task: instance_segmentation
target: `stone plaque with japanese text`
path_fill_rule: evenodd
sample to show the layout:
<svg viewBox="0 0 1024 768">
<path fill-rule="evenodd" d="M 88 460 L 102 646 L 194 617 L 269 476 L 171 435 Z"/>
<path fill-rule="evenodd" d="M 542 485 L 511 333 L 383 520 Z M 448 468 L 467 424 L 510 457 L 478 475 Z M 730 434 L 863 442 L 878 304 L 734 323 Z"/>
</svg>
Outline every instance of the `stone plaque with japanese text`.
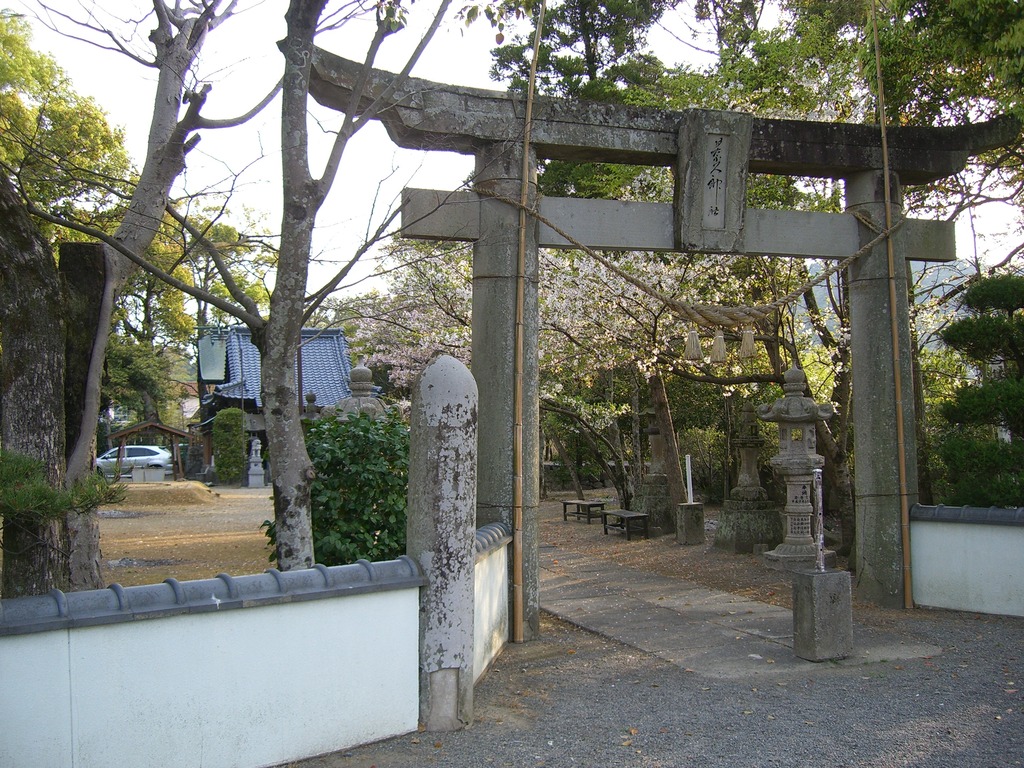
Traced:
<svg viewBox="0 0 1024 768">
<path fill-rule="evenodd" d="M 680 250 L 730 253 L 742 253 L 744 249 L 743 232 L 747 168 L 752 124 L 751 116 L 731 112 L 692 110 L 685 115 L 679 131 L 675 211 L 677 241 Z"/>
</svg>

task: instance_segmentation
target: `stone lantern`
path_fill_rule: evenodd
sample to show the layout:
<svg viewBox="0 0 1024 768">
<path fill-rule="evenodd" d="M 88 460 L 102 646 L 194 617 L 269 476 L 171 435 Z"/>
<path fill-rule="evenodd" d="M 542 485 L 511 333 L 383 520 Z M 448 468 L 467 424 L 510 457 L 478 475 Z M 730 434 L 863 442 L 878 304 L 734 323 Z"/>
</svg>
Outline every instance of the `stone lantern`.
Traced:
<svg viewBox="0 0 1024 768">
<path fill-rule="evenodd" d="M 760 434 L 754 405 L 747 401 L 741 410 L 737 433 L 732 442 L 740 456 L 738 484 L 732 488 L 728 498 L 723 503 L 715 539 L 716 548 L 735 553 L 760 553 L 779 544 L 784 539 L 777 506 L 769 500 L 768 493 L 761 487 L 758 472 L 758 454 L 765 441 Z"/>
<path fill-rule="evenodd" d="M 817 546 L 812 534 L 813 494 L 813 472 L 824 465 L 824 458 L 816 452 L 816 421 L 832 417 L 834 411 L 830 404 L 819 404 L 804 395 L 806 379 L 804 372 L 794 366 L 784 374 L 784 386 L 785 396 L 768 405 L 758 406 L 757 415 L 761 420 L 779 423 L 779 453 L 769 461 L 783 476 L 786 486 L 784 541 L 772 551 L 764 553 L 765 564 L 776 569 L 794 571 L 814 568 L 817 562 Z M 825 559 L 833 565 L 835 561 L 835 552 L 828 552 Z"/>
<path fill-rule="evenodd" d="M 382 417 L 386 411 L 386 407 L 373 393 L 372 372 L 365 364 L 365 358 L 361 358 L 356 366 L 352 368 L 350 375 L 350 397 L 340 400 L 335 407 L 337 418 L 344 419 L 350 414 L 368 414 L 376 419 Z"/>
</svg>

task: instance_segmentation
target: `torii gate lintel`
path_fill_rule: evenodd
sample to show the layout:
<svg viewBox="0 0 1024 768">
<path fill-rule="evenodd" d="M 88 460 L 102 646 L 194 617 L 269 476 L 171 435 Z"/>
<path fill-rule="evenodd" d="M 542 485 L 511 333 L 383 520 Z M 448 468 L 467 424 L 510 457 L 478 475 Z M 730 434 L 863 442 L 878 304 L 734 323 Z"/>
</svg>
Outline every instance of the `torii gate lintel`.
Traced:
<svg viewBox="0 0 1024 768">
<path fill-rule="evenodd" d="M 406 148 L 476 154 L 482 143 L 510 141 L 520 138 L 525 111 L 523 99 L 500 91 L 455 86 L 409 77 L 393 89 L 394 73 L 372 69 L 359 108 L 364 110 L 375 98 L 384 97 L 387 103 L 378 116 L 397 145 Z M 532 146 L 540 159 L 670 166 L 677 161 L 681 116 L 706 110 L 677 111 L 604 103 L 537 97 L 533 113 Z M 840 179 L 865 171 L 883 168 L 879 126 L 753 117 L 751 125 L 749 172 Z M 906 185 L 926 184 L 962 171 L 969 157 L 1008 144 L 1020 133 L 1020 122 L 1005 115 L 976 125 L 945 127 L 890 127 L 888 137 L 891 171 Z M 309 93 L 320 103 L 338 111 L 346 111 L 363 66 L 319 48 L 314 52 Z"/>
</svg>

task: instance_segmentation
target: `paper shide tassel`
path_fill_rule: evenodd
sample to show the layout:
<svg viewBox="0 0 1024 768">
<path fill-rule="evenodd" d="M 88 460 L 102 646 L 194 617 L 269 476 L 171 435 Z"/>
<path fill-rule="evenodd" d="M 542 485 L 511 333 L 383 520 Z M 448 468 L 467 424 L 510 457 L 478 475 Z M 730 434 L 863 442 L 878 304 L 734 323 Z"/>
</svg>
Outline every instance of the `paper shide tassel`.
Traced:
<svg viewBox="0 0 1024 768">
<path fill-rule="evenodd" d="M 727 358 L 727 351 L 723 329 L 717 328 L 714 336 L 710 358 L 711 363 L 724 363 Z"/>
<path fill-rule="evenodd" d="M 691 361 L 703 360 L 703 353 L 701 349 L 699 337 L 698 333 L 696 329 L 691 329 L 688 334 L 686 342 L 684 355 L 686 360 Z"/>
<path fill-rule="evenodd" d="M 756 353 L 754 333 L 753 329 L 745 327 L 742 331 L 740 348 L 739 349 L 739 357 L 743 359 L 748 359 L 754 357 Z"/>
</svg>

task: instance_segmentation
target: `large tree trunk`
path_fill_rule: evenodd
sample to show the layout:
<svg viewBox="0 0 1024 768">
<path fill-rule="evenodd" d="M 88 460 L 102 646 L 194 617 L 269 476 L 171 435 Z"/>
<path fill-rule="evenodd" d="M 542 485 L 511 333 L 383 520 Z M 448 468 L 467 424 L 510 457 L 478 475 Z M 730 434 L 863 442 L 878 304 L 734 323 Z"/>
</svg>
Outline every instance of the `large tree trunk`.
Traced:
<svg viewBox="0 0 1024 768">
<path fill-rule="evenodd" d="M 284 318 L 273 308 L 263 343 L 259 345 L 262 353 L 262 395 L 274 493 L 277 564 L 283 570 L 312 567 L 314 561 L 310 501 L 310 486 L 315 473 L 305 445 L 294 372 L 294 352 L 298 347 L 298 330 L 291 335 L 279 320 Z"/>
<path fill-rule="evenodd" d="M 282 174 L 285 205 L 282 218 L 281 243 L 275 288 L 271 296 L 269 318 L 264 329 L 253 329 L 253 337 L 262 353 L 262 393 L 274 490 L 277 557 L 278 566 L 284 570 L 311 567 L 314 562 L 310 502 L 310 483 L 315 474 L 305 446 L 294 372 L 294 357 L 300 341 L 312 235 L 316 215 L 323 201 L 323 193 L 309 172 L 307 114 L 308 88 L 314 31 L 324 4 L 322 0 L 293 0 L 286 14 L 288 33 L 282 44 L 285 66 L 282 87 Z"/>
<path fill-rule="evenodd" d="M 66 446 L 70 454 L 82 439 L 91 447 L 95 439 L 95 432 L 83 436 L 84 415 L 90 407 L 89 376 L 96 348 L 96 339 L 107 332 L 99 327 L 100 320 L 113 302 L 113 288 L 107 278 L 108 248 L 102 244 L 72 242 L 61 244 L 59 271 L 63 288 L 65 313 L 68 323 L 68 331 L 66 344 L 65 419 Z M 69 555 L 69 582 L 73 590 L 100 589 L 103 585 L 100 567 L 101 554 L 98 519 L 94 511 L 84 512 L 70 512 L 65 518 Z"/>
<path fill-rule="evenodd" d="M 5 451 L 26 455 L 43 462 L 50 485 L 61 488 L 65 480 L 64 403 L 64 370 L 65 318 L 54 256 L 4 176 L 0 175 L 0 308 L 0 402 L 0 443 Z M 3 520 L 3 550 L 2 593 L 6 598 L 43 593 L 53 588 L 67 589 L 66 545 L 59 522 L 23 517 Z"/>
<path fill-rule="evenodd" d="M 129 251 L 140 256 L 149 248 L 164 217 L 171 188 L 184 169 L 186 155 L 192 145 L 190 137 L 198 125 L 204 94 L 193 94 L 187 112 L 181 115 L 189 72 L 202 47 L 203 36 L 192 36 L 193 24 L 207 22 L 193 17 L 176 30 L 167 18 L 161 18 L 150 37 L 156 48 L 157 85 L 148 140 L 147 156 L 127 210 L 115 234 L 115 239 Z M 78 423 L 68 425 L 69 434 L 75 437 L 67 441 L 67 478 L 72 482 L 92 471 L 103 367 L 116 295 L 136 267 L 130 259 L 112 249 L 103 249 L 103 291 L 92 296 L 98 303 L 87 302 L 84 311 L 94 322 L 94 335 L 88 342 L 83 338 L 80 343 L 89 353 L 84 377 L 76 374 L 73 397 L 78 412 L 68 414 L 69 419 L 77 419 Z M 70 516 L 66 522 L 72 555 L 70 581 L 73 589 L 90 589 L 102 586 L 99 569 L 100 552 L 98 528 L 94 514 Z"/>
<path fill-rule="evenodd" d="M 584 499 L 584 493 L 577 469 L 575 463 L 571 461 L 563 444 L 556 431 L 551 430 L 549 436 L 555 449 L 555 451 L 563 467 L 569 472 L 572 485 L 577 498 Z"/>
<path fill-rule="evenodd" d="M 127 250 L 141 257 L 150 246 L 164 218 L 171 188 L 185 167 L 185 156 L 193 144 L 190 136 L 200 123 L 199 112 L 203 104 L 204 94 L 192 94 L 188 110 L 181 116 L 188 75 L 202 45 L 202 36 L 191 38 L 193 18 L 179 30 L 162 21 L 149 37 L 156 47 L 157 83 L 147 149 L 147 156 L 127 210 L 119 225 L 114 237 Z M 111 249 L 106 253 L 106 271 L 108 278 L 100 311 L 84 393 L 78 441 L 68 445 L 68 475 L 72 481 L 92 470 L 96 426 L 99 413 L 101 380 L 107 342 L 112 324 L 113 298 L 137 266 L 125 256 Z"/>
<path fill-rule="evenodd" d="M 631 425 L 631 438 L 633 449 L 629 472 L 633 488 L 640 488 L 644 472 L 643 452 L 641 436 L 641 420 L 640 391 L 642 379 L 641 374 L 635 369 L 631 372 L 630 381 Z"/>
</svg>

